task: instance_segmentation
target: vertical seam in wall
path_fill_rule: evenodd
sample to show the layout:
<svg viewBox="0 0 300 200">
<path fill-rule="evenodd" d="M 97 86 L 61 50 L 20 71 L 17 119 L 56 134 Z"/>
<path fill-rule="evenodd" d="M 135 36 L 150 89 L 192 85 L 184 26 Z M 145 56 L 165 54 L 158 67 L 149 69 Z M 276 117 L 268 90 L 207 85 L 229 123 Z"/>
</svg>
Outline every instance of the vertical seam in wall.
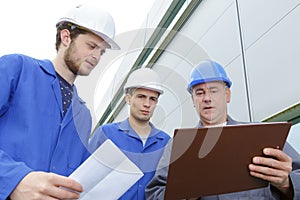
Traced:
<svg viewBox="0 0 300 200">
<path fill-rule="evenodd" d="M 252 105 L 251 105 L 249 85 L 248 75 L 246 66 L 245 55 L 245 50 L 243 38 L 241 25 L 240 14 L 239 9 L 238 0 L 236 0 L 236 8 L 237 12 L 238 28 L 240 37 L 241 53 L 242 62 L 244 73 L 245 83 L 246 91 L 246 95 L 248 108 L 249 120 L 252 121 L 253 121 Z"/>
</svg>

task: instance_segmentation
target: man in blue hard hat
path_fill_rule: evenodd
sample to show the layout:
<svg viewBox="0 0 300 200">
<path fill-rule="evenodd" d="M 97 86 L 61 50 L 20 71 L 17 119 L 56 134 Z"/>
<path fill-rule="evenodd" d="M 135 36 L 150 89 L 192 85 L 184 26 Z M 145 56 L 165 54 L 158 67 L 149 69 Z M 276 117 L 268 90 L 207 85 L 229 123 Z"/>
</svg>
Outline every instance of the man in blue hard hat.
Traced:
<svg viewBox="0 0 300 200">
<path fill-rule="evenodd" d="M 244 191 L 205 197 L 197 198 L 203 200 L 232 199 L 300 199 L 300 161 L 299 156 L 293 148 L 287 142 L 284 147 L 283 151 L 271 148 L 264 148 L 263 153 L 268 157 L 254 157 L 249 167 L 250 175 L 270 182 L 269 187 Z M 230 101 L 231 93 L 230 88 L 232 83 L 221 65 L 215 61 L 207 60 L 197 65 L 192 71 L 187 89 L 191 96 L 195 107 L 199 115 L 199 122 L 197 127 L 203 127 L 225 125 L 231 125 L 245 123 L 233 120 L 227 113 L 227 105 Z M 170 159 L 170 151 L 166 151 L 161 160 L 159 166 L 162 166 L 156 172 L 155 176 L 146 188 L 146 195 L 147 199 L 164 199 L 165 186 L 168 172 L 168 163 Z"/>
<path fill-rule="evenodd" d="M 203 62 L 195 68 L 193 70 L 190 77 L 190 82 L 187 89 L 190 94 L 191 94 L 194 105 L 200 118 L 200 125 L 204 126 L 221 124 L 226 122 L 228 117 L 231 121 L 231 118 L 227 114 L 227 105 L 230 101 L 231 93 L 230 88 L 232 83 L 231 82 L 222 66 L 215 62 L 209 61 Z"/>
</svg>

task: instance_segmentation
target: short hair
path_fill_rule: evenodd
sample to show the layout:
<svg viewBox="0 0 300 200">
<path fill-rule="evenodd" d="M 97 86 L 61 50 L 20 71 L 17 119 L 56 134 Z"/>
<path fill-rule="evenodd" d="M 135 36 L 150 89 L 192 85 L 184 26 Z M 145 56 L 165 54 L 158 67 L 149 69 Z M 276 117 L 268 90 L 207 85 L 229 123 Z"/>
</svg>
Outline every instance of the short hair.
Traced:
<svg viewBox="0 0 300 200">
<path fill-rule="evenodd" d="M 70 22 L 67 21 L 61 22 L 56 25 L 57 29 L 56 37 L 56 41 L 55 46 L 57 52 L 61 43 L 61 38 L 60 34 L 62 30 L 66 29 L 69 30 L 71 39 L 75 39 L 78 35 L 82 34 L 86 34 L 90 31 L 84 29 L 84 28 Z"/>
</svg>

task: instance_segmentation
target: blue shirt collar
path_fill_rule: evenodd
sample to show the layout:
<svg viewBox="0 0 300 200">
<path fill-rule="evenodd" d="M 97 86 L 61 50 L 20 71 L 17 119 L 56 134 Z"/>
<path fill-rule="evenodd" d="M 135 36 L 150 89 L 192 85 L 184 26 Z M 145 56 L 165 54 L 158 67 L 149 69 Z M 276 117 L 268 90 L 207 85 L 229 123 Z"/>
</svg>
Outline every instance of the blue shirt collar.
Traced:
<svg viewBox="0 0 300 200">
<path fill-rule="evenodd" d="M 134 137 L 137 137 L 136 133 L 133 130 L 129 123 L 129 118 L 127 118 L 127 119 L 123 121 L 118 124 L 119 125 L 119 129 L 125 132 L 126 132 L 130 135 Z M 164 138 L 158 133 L 162 132 L 154 126 L 151 122 L 149 122 L 152 129 L 151 130 L 149 137 L 163 138 L 162 139 Z"/>
<path fill-rule="evenodd" d="M 44 71 L 53 76 L 56 77 L 56 72 L 53 64 L 50 60 L 46 59 L 44 60 L 37 60 L 40 66 Z"/>
<path fill-rule="evenodd" d="M 53 64 L 50 60 L 46 59 L 44 60 L 37 60 L 37 61 L 42 69 L 47 73 L 53 76 L 55 77 L 53 78 L 57 78 L 55 69 Z M 79 96 L 78 97 L 77 90 L 74 84 L 72 85 L 73 91 L 73 95 L 74 93 L 73 97 L 77 99 L 80 103 L 85 104 L 85 100 L 84 102 Z"/>
</svg>

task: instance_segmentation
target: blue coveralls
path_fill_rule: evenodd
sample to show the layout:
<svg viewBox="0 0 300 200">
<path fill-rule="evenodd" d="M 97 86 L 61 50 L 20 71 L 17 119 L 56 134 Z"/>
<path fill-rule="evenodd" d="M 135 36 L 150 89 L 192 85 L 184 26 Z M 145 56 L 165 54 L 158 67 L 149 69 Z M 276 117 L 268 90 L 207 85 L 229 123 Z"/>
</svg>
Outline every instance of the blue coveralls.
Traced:
<svg viewBox="0 0 300 200">
<path fill-rule="evenodd" d="M 38 171 L 53 172 L 58 174 L 67 176 L 75 170 L 89 155 L 86 147 L 90 133 L 91 127 L 91 117 L 89 111 L 82 100 L 78 97 L 75 86 L 73 86 L 74 95 L 70 106 L 65 116 L 63 116 L 62 107 L 62 98 L 59 84 L 53 64 L 48 60 L 38 60 L 27 56 L 16 54 L 2 56 L 0 59 L 0 199 L 6 199 L 25 175 L 32 171 Z"/>
<path fill-rule="evenodd" d="M 144 146 L 141 138 L 137 134 L 131 127 L 129 123 L 128 119 L 121 122 L 103 125 L 96 130 L 92 139 L 89 145 L 91 152 L 95 150 L 107 139 L 111 140 L 127 155 L 129 159 L 137 165 L 144 174 L 144 176 L 137 181 L 129 190 L 122 195 L 119 199 L 124 200 L 145 200 L 145 188 L 148 183 L 152 178 L 155 172 L 157 165 L 166 145 L 170 139 L 170 136 L 166 133 L 160 130 L 156 129 L 152 123 L 150 123 L 152 129 L 150 134 Z"/>
</svg>

